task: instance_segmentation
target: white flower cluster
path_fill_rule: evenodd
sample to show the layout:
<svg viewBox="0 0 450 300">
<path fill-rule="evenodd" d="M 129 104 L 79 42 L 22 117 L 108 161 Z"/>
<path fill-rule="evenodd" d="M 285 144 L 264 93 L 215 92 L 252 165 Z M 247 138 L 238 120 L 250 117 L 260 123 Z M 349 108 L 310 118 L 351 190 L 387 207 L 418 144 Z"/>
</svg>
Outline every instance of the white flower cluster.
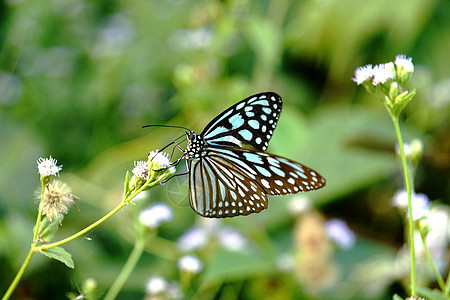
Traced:
<svg viewBox="0 0 450 300">
<path fill-rule="evenodd" d="M 430 211 L 430 203 L 428 197 L 424 194 L 417 194 L 413 193 L 411 196 L 412 212 L 412 216 L 414 221 L 418 220 L 429 215 Z M 408 208 L 408 199 L 406 190 L 398 190 L 394 195 L 392 201 L 392 205 L 406 211 L 406 216 L 409 217 Z"/>
<path fill-rule="evenodd" d="M 180 286 L 178 282 L 173 281 L 171 282 L 161 277 L 155 276 L 148 279 L 146 285 L 146 292 L 151 298 L 149 299 L 183 299 L 183 293 Z"/>
<path fill-rule="evenodd" d="M 166 168 L 171 167 L 171 163 L 169 159 L 167 154 L 163 152 L 159 152 L 159 150 L 154 150 L 156 151 L 151 151 L 148 156 L 149 161 L 153 161 L 156 164 L 162 169 Z"/>
<path fill-rule="evenodd" d="M 220 226 L 218 220 L 202 219 L 200 225 L 196 225 L 186 230 L 182 236 L 178 239 L 177 244 L 180 251 L 187 252 L 201 249 L 206 246 L 208 242 L 212 241 L 216 242 L 226 249 L 232 251 L 242 251 L 248 247 L 249 241 L 238 231 L 230 227 Z"/>
<path fill-rule="evenodd" d="M 408 58 L 404 55 L 397 55 L 394 63 L 390 62 L 385 64 L 379 64 L 374 67 L 370 64 L 366 65 L 367 66 L 357 68 L 355 72 L 355 77 L 351 79 L 359 85 L 371 79 L 372 84 L 375 86 L 382 84 L 391 79 L 395 79 L 400 74 L 404 74 L 406 73 L 411 74 L 414 70 L 414 66 L 412 62 L 412 58 Z"/>
<path fill-rule="evenodd" d="M 141 224 L 142 224 L 150 229 L 155 229 L 159 227 L 163 222 L 169 222 L 173 218 L 173 214 L 171 209 L 168 205 L 159 202 L 155 202 L 145 209 L 141 213 L 139 217 Z"/>
</svg>

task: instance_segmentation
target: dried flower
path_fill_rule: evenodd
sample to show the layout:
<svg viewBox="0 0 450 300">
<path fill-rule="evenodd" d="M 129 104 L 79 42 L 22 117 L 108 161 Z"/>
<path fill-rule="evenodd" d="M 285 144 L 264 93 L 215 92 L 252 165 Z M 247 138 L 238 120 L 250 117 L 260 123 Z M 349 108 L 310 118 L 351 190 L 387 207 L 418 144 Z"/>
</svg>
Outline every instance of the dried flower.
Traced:
<svg viewBox="0 0 450 300">
<path fill-rule="evenodd" d="M 50 183 L 46 185 L 43 197 L 40 203 L 40 207 L 42 211 L 42 214 L 47 216 L 50 221 L 55 217 L 61 220 L 60 217 L 63 215 L 68 213 L 70 206 L 75 204 L 78 198 L 70 193 L 73 193 L 68 185 L 58 180 L 55 180 Z"/>
</svg>

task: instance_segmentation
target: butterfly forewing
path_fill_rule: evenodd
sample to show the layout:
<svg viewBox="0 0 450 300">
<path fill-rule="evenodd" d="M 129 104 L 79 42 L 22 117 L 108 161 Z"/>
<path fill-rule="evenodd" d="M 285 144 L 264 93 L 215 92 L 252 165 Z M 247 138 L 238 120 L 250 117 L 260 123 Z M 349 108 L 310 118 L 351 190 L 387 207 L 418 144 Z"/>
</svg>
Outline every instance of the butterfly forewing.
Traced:
<svg viewBox="0 0 450 300">
<path fill-rule="evenodd" d="M 298 163 L 282 157 L 257 151 L 234 147 L 217 147 L 205 148 L 206 155 L 204 159 L 193 162 L 190 166 L 190 199 L 191 207 L 202 216 L 219 218 L 246 215 L 260 211 L 268 207 L 267 194 L 274 195 L 282 195 L 318 189 L 325 185 L 325 179 L 316 172 Z"/>
<path fill-rule="evenodd" d="M 269 141 L 272 135 L 278 121 L 282 107 L 282 102 L 281 98 L 278 94 L 271 92 L 266 92 L 251 96 L 237 103 L 226 110 L 210 122 L 205 128 L 201 135 L 206 142 L 211 145 L 234 146 L 241 147 L 241 143 L 247 144 L 258 150 L 263 151 L 267 149 Z"/>
</svg>

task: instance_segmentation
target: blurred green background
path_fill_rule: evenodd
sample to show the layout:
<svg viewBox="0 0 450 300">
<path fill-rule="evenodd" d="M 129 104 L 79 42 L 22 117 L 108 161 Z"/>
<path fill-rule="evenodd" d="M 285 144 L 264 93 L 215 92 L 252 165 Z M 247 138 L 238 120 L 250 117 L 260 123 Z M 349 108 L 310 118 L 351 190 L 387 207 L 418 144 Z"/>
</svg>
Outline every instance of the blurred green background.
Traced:
<svg viewBox="0 0 450 300">
<path fill-rule="evenodd" d="M 283 111 L 268 151 L 296 160 L 320 172 L 327 180 L 327 186 L 319 191 L 306 194 L 315 208 L 299 216 L 289 213 L 289 203 L 297 196 L 271 197 L 270 208 L 257 215 L 216 221 L 236 231 L 252 246 L 246 251 L 230 251 L 210 242 L 210 246 L 195 252 L 205 263 L 203 271 L 190 281 L 184 297 L 202 299 L 390 299 L 393 293 L 407 295 L 407 265 L 393 276 L 393 270 L 380 268 L 382 264 L 393 267 L 404 243 L 402 217 L 390 204 L 393 193 L 402 187 L 401 170 L 395 154 L 395 134 L 389 116 L 381 103 L 351 81 L 357 66 L 393 61 L 398 53 L 412 58 L 416 69 L 409 86 L 417 88 L 417 95 L 401 115 L 405 141 L 420 137 L 425 147 L 424 156 L 416 172 L 415 188 L 437 204 L 449 200 L 450 132 L 449 128 L 450 78 L 450 5 L 448 1 L 411 0 L 393 1 L 328 0 L 306 1 L 273 0 L 269 1 L 164 0 L 160 1 L 6 0 L 0 3 L 0 189 L 0 292 L 5 291 L 26 255 L 31 240 L 37 209 L 34 193 L 39 186 L 36 159 L 52 155 L 63 167 L 61 177 L 79 198 L 80 213 L 74 209 L 67 215 L 55 240 L 61 239 L 91 224 L 120 202 L 125 172 L 133 168 L 133 161 L 145 160 L 149 151 L 161 148 L 182 134 L 182 130 L 140 127 L 146 124 L 166 124 L 186 126 L 199 133 L 222 110 L 251 94 L 264 91 L 275 91 L 283 97 Z M 136 206 L 129 206 L 86 236 L 64 246 L 73 256 L 76 269 L 69 269 L 59 262 L 36 255 L 15 293 L 16 299 L 64 299 L 67 292 L 78 293 L 85 278 L 93 277 L 103 291 L 108 290 L 133 248 L 135 227 L 140 210 L 152 201 L 167 202 L 174 211 L 174 220 L 161 226 L 117 299 L 143 299 L 148 278 L 157 275 L 173 281 L 181 281 L 176 260 L 183 254 L 176 246 L 177 239 L 194 224 L 204 226 L 200 218 L 189 208 L 186 183 L 181 179 L 151 190 Z M 346 251 L 334 246 L 325 258 L 332 270 L 308 270 L 296 258 L 303 250 L 296 237 L 298 228 L 308 217 L 319 220 L 318 226 L 330 218 L 344 219 L 357 236 L 356 244 Z M 434 288 L 435 284 L 426 269 L 419 274 L 421 284 Z M 284 256 L 294 258 L 288 269 L 279 265 Z M 315 276 L 327 280 L 308 283 Z"/>
</svg>

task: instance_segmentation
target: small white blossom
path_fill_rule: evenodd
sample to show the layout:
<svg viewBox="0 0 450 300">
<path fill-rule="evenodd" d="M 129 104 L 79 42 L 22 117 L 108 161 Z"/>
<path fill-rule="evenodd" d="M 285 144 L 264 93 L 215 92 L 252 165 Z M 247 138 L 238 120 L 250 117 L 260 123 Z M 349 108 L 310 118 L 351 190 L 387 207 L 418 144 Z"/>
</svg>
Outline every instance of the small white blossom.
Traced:
<svg viewBox="0 0 450 300">
<path fill-rule="evenodd" d="M 342 249 L 347 250 L 353 247 L 356 241 L 356 237 L 354 233 L 347 225 L 343 220 L 337 219 L 331 219 L 325 224 L 327 235 Z"/>
<path fill-rule="evenodd" d="M 148 156 L 148 159 L 156 163 L 162 169 L 166 168 L 171 167 L 171 163 L 169 159 L 167 154 L 163 152 L 159 152 L 159 150 L 154 150 L 156 151 L 151 151 Z"/>
<path fill-rule="evenodd" d="M 406 55 L 397 55 L 395 60 L 395 64 L 399 70 L 400 68 L 406 72 L 413 72 L 414 70 L 414 66 L 412 62 L 412 58 L 406 58 Z"/>
<path fill-rule="evenodd" d="M 60 167 L 56 165 L 57 161 L 50 156 L 49 158 L 44 158 L 40 157 L 37 161 L 39 174 L 43 177 L 49 177 L 47 176 L 58 175 L 59 177 L 59 172 L 62 168 L 62 164 Z"/>
<path fill-rule="evenodd" d="M 172 210 L 165 204 L 156 202 L 149 206 L 149 207 L 142 211 L 139 217 L 141 223 L 145 226 L 151 229 L 154 229 L 158 227 L 163 223 L 171 220 L 173 216 Z"/>
<path fill-rule="evenodd" d="M 373 76 L 372 84 L 376 86 L 381 83 L 381 84 L 385 83 L 388 79 L 393 79 L 395 75 L 395 68 L 393 62 L 388 62 L 390 63 L 382 64 L 378 65 L 374 67 L 373 72 L 374 78 Z"/>
<path fill-rule="evenodd" d="M 149 278 L 146 284 L 146 290 L 147 294 L 152 295 L 156 295 L 164 293 L 167 289 L 169 284 L 168 283 L 164 278 L 154 276 L 156 277 L 153 277 Z"/>
<path fill-rule="evenodd" d="M 351 79 L 358 84 L 356 85 L 359 85 L 366 81 L 370 79 L 374 76 L 374 71 L 371 64 L 369 64 L 363 67 L 358 67 L 355 72 L 355 77 Z"/>
<path fill-rule="evenodd" d="M 134 163 L 135 167 L 133 168 L 132 173 L 136 176 L 142 179 L 146 180 L 148 179 L 148 175 L 149 173 L 147 161 L 135 161 Z"/>
<path fill-rule="evenodd" d="M 295 259 L 292 254 L 288 253 L 284 253 L 277 257 L 276 264 L 277 268 L 281 271 L 286 273 L 291 272 L 294 270 L 295 270 L 296 263 Z"/>
<path fill-rule="evenodd" d="M 429 209 L 430 203 L 428 197 L 424 194 L 418 194 L 412 193 L 411 197 L 412 211 L 413 220 L 418 220 L 429 215 Z M 394 195 L 392 201 L 392 205 L 406 211 L 406 216 L 409 217 L 408 208 L 408 199 L 406 190 L 398 190 Z"/>
<path fill-rule="evenodd" d="M 185 271 L 190 273 L 197 274 L 202 271 L 203 267 L 203 263 L 199 258 L 194 255 L 188 255 L 181 257 L 178 261 L 178 266 L 181 271 Z"/>
<path fill-rule="evenodd" d="M 194 250 L 201 248 L 207 243 L 208 239 L 208 232 L 204 228 L 196 227 L 192 227 L 185 232 L 184 232 L 182 236 L 178 239 L 177 244 L 178 248 L 182 251 L 186 252 Z"/>
<path fill-rule="evenodd" d="M 300 215 L 300 214 L 308 212 L 312 207 L 312 201 L 306 196 L 294 196 L 288 204 L 288 211 L 293 215 Z"/>
<path fill-rule="evenodd" d="M 228 228 L 224 228 L 218 232 L 219 241 L 222 246 L 228 250 L 237 251 L 245 249 L 248 243 L 248 242 L 238 231 Z"/>
</svg>

